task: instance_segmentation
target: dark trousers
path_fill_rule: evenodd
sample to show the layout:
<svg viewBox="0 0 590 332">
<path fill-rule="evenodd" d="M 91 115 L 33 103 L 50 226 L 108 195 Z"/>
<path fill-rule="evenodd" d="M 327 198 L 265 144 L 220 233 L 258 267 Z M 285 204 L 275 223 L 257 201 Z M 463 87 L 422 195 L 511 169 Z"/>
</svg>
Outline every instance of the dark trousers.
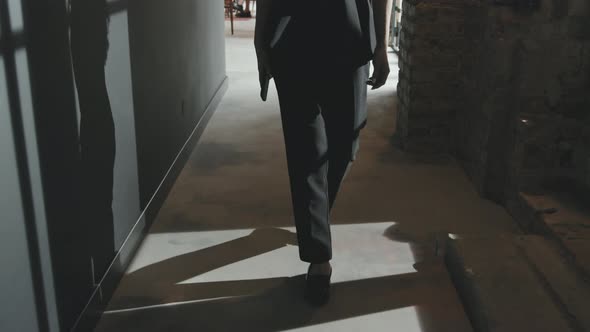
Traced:
<svg viewBox="0 0 590 332">
<path fill-rule="evenodd" d="M 275 67 L 274 77 L 279 96 L 293 207 L 301 261 L 313 263 L 320 263 L 328 261 L 332 258 L 330 223 L 330 212 L 345 174 L 358 149 L 358 138 L 361 127 L 358 116 L 366 115 L 366 101 L 368 70 L 368 65 L 355 70 L 341 71 L 323 78 L 321 70 L 312 75 L 292 67 L 282 66 Z"/>
</svg>

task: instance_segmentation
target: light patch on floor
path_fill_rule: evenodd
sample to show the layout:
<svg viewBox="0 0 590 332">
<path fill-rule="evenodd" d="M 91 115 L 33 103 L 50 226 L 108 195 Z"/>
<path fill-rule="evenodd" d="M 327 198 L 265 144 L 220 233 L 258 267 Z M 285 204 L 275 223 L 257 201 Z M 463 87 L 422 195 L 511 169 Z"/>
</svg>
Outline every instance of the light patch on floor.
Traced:
<svg viewBox="0 0 590 332">
<path fill-rule="evenodd" d="M 387 222 L 381 223 L 342 225 L 332 225 L 334 259 L 332 263 L 334 269 L 333 282 L 341 282 L 415 272 L 412 266 L 415 262 L 409 244 L 392 241 L 384 236 L 384 231 L 395 223 Z M 202 282 L 241 280 L 252 280 L 262 278 L 272 278 L 298 275 L 306 271 L 308 265 L 298 259 L 298 246 L 290 244 L 213 270 L 180 282 L 177 284 L 192 284 Z M 149 234 L 127 273 L 132 273 L 141 268 L 180 255 L 204 249 L 250 235 L 255 230 L 227 230 L 219 231 Z M 280 228 L 294 234 L 295 228 Z"/>
<path fill-rule="evenodd" d="M 392 240 L 391 232 L 397 228 L 394 222 L 332 225 L 333 255 L 332 301 L 323 309 L 314 309 L 303 300 L 304 276 L 308 265 L 299 260 L 294 227 L 149 234 L 146 238 L 101 321 L 97 331 L 111 331 L 112 326 L 125 327 L 125 331 L 190 331 L 193 325 L 204 326 L 204 331 L 358 331 L 370 326 L 370 331 L 390 331 L 393 325 L 395 330 L 407 332 L 471 331 L 441 261 L 434 257 L 424 265 L 416 264 L 422 250 L 418 244 Z"/>
</svg>

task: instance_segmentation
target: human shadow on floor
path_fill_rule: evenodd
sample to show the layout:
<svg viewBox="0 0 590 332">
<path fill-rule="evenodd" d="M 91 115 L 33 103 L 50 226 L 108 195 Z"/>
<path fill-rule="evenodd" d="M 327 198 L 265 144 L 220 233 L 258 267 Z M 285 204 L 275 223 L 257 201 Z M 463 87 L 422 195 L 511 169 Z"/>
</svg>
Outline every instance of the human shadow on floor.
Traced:
<svg viewBox="0 0 590 332">
<path fill-rule="evenodd" d="M 411 273 L 333 283 L 331 302 L 319 311 L 307 304 L 303 298 L 305 275 L 291 277 L 248 280 L 239 280 L 184 284 L 179 283 L 206 272 L 289 245 L 296 245 L 296 234 L 283 229 L 257 229 L 246 236 L 214 246 L 168 259 L 133 271 L 124 278 L 96 331 L 110 331 L 117 330 L 150 332 L 155 331 L 277 331 L 332 322 L 339 320 L 402 309 L 406 310 L 401 315 L 406 323 L 420 331 L 428 332 L 453 330 L 454 319 L 447 317 L 445 308 L 453 305 L 446 296 L 439 298 L 432 296 L 439 293 L 448 281 L 444 269 L 430 268 Z"/>
<path fill-rule="evenodd" d="M 198 302 L 185 302 L 178 305 L 147 307 L 106 314 L 97 331 L 110 331 L 117 327 L 126 331 L 142 331 L 146 332 L 167 330 L 176 331 L 278 331 L 337 321 L 343 319 L 416 306 L 420 304 L 417 299 L 428 295 L 428 288 L 422 288 L 436 282 L 435 277 L 428 280 L 416 273 L 405 274 L 333 284 L 331 303 L 321 310 L 316 310 L 303 300 L 301 294 L 304 284 L 304 275 L 283 279 L 277 286 L 252 295 Z M 420 324 L 415 316 L 415 325 Z"/>
<path fill-rule="evenodd" d="M 210 271 L 290 245 L 297 245 L 296 234 L 287 230 L 276 228 L 264 228 L 255 230 L 249 235 L 199 250 L 176 256 L 141 268 L 131 272 L 124 276 L 107 310 L 116 310 L 131 307 L 163 304 L 181 301 L 190 301 L 227 296 L 238 296 L 251 293 L 262 288 L 263 289 L 275 283 L 275 280 L 267 279 L 248 281 L 217 282 L 193 284 L 179 284 L 182 282 Z"/>
</svg>

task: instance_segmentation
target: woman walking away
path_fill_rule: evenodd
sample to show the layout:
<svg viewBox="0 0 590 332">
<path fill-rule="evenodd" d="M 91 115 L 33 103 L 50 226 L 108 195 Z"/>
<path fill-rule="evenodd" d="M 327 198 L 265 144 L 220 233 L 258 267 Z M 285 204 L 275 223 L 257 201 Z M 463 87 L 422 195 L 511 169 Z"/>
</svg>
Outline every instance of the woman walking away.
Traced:
<svg viewBox="0 0 590 332">
<path fill-rule="evenodd" d="M 304 0 L 300 1 L 258 0 L 255 36 L 255 47 L 257 52 L 261 94 L 264 100 L 269 79 L 273 78 L 278 91 L 290 182 L 292 201 L 300 255 L 300 259 L 310 264 L 306 279 L 305 297 L 313 305 L 322 305 L 328 302 L 330 287 L 332 250 L 329 215 L 342 181 L 358 149 L 359 133 L 366 123 L 367 113 L 366 108 L 367 84 L 376 89 L 384 85 L 389 73 L 387 45 L 392 0 Z M 374 71 L 369 78 L 369 60 L 373 63 Z"/>
</svg>

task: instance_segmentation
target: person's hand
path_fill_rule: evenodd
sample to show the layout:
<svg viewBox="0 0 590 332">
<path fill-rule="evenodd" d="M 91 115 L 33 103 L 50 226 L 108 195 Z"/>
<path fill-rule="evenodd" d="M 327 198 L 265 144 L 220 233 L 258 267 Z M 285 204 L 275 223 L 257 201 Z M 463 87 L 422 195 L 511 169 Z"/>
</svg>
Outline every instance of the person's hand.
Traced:
<svg viewBox="0 0 590 332">
<path fill-rule="evenodd" d="M 377 89 L 384 85 L 386 82 L 390 72 L 390 70 L 387 52 L 387 46 L 378 47 L 375 51 L 372 63 L 373 65 L 373 74 L 369 80 L 368 84 L 372 86 L 372 90 Z"/>
<path fill-rule="evenodd" d="M 271 69 L 269 52 L 266 50 L 257 50 L 258 69 L 259 73 L 259 80 L 261 87 L 265 82 L 268 79 L 272 78 L 272 73 Z"/>
</svg>

